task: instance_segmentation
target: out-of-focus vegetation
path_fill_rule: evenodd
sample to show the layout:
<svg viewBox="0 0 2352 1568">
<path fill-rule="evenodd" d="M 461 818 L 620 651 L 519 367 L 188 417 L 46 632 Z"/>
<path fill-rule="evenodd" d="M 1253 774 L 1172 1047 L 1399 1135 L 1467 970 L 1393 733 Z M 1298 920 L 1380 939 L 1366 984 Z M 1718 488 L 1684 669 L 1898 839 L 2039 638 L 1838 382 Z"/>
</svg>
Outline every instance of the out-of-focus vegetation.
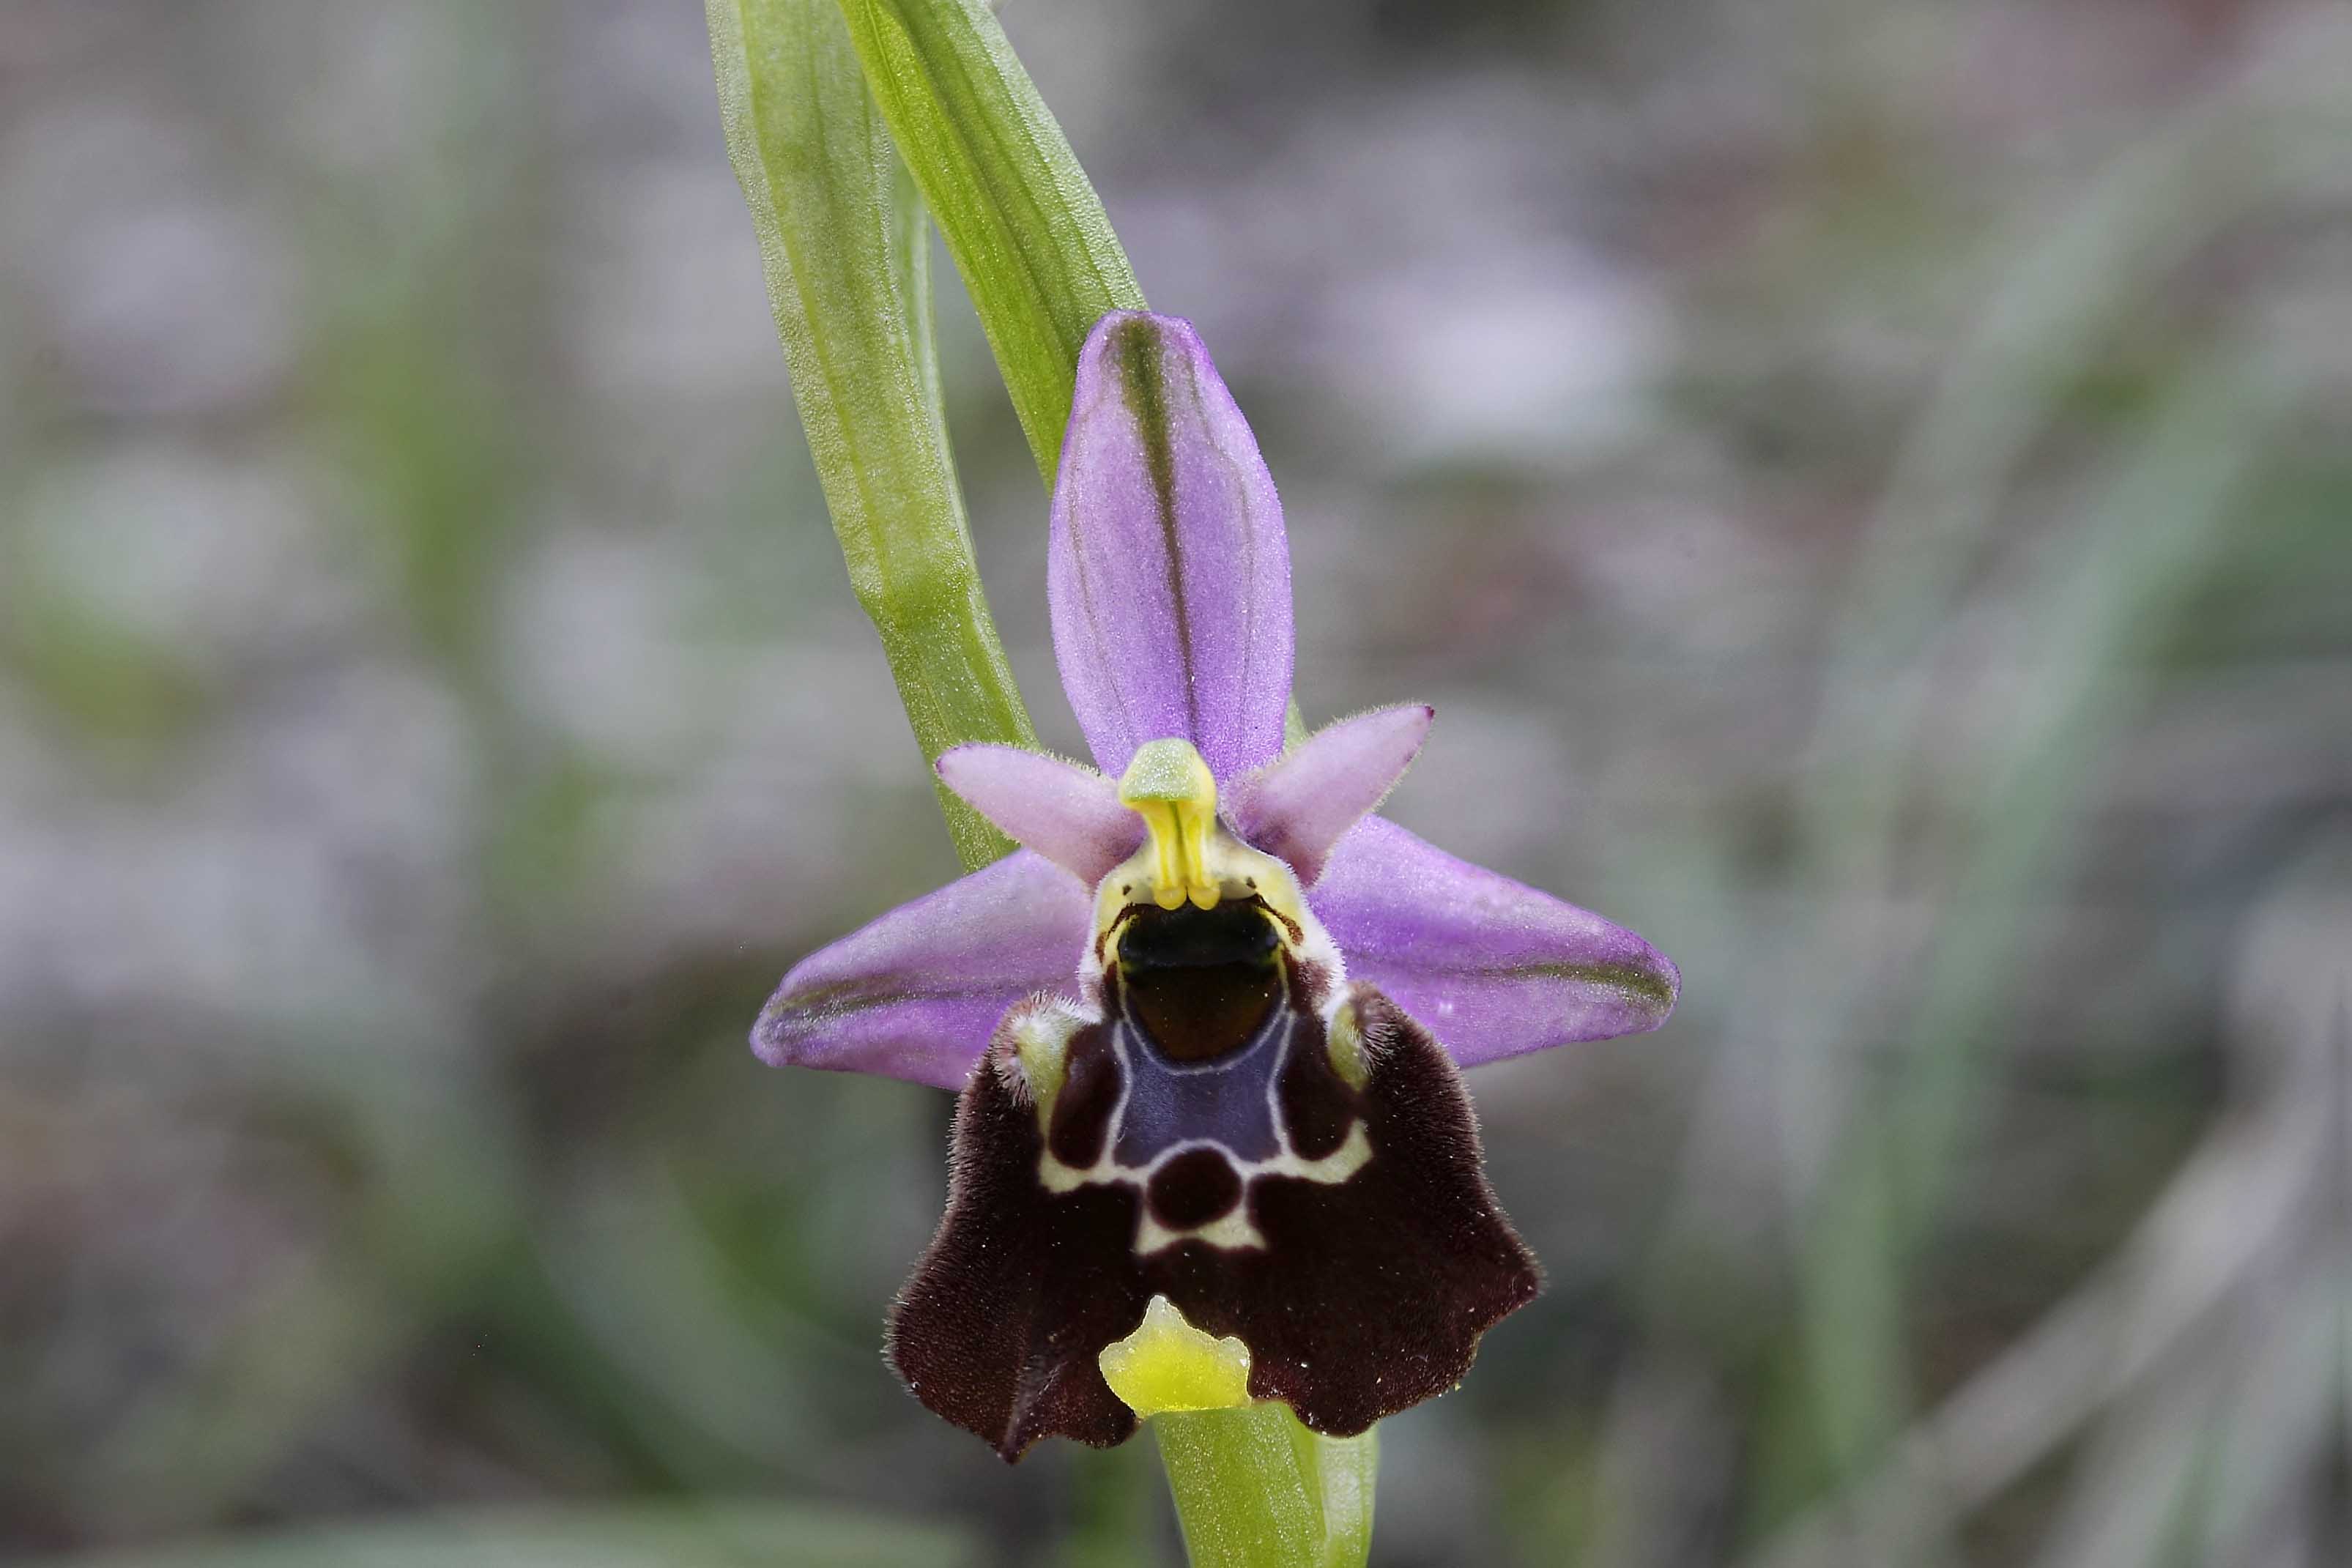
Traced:
<svg viewBox="0 0 2352 1568">
<path fill-rule="evenodd" d="M 1474 1077 L 1496 1186 L 1551 1273 L 1460 1391 L 1385 1426 L 1378 1563 L 2326 1563 L 2350 1556 L 2347 1132 L 2352 1112 L 2352 34 L 2340 5 L 2223 0 L 1322 3 L 1009 1 L 1003 18 L 1097 183 L 1154 306 L 1196 319 L 1256 424 L 1291 513 L 1308 719 L 1417 695 L 1442 717 L 1393 813 L 1435 840 L 1637 925 L 1684 965 L 1683 1010 L 1661 1034 L 1502 1065 Z M 166 1563 L 307 1562 L 1172 1563 L 1173 1537 L 1149 1450 L 1042 1451 L 1013 1471 L 903 1396 L 877 1355 L 882 1308 L 937 1217 L 948 1104 L 928 1090 L 758 1068 L 743 1033 L 793 956 L 953 873 L 955 860 L 798 437 L 692 5 L 512 0 L 26 0 L 0 16 L 0 1553 Z M 1047 743 L 1077 749 L 1047 654 L 1036 472 L 970 314 L 945 299 L 943 374 L 983 576 Z"/>
</svg>

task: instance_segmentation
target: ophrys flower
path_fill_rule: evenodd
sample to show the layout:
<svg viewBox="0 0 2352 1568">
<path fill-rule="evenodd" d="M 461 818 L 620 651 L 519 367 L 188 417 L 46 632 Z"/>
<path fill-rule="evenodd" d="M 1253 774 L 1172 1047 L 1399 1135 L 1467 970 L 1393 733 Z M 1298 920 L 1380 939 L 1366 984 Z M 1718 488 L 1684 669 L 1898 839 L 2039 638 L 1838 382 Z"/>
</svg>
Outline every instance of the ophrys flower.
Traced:
<svg viewBox="0 0 2352 1568">
<path fill-rule="evenodd" d="M 892 1314 L 891 1359 L 922 1402 L 1015 1458 L 1040 1436 L 1116 1444 L 1134 1430 L 1137 1406 L 1277 1398 L 1316 1431 L 1349 1435 L 1458 1381 L 1485 1330 L 1535 1294 L 1538 1275 L 1487 1186 L 1456 1067 L 1656 1027 L 1675 1002 L 1675 967 L 1631 931 L 1437 850 L 1371 812 L 1417 753 L 1433 716 L 1423 706 L 1377 709 L 1284 747 L 1294 656 L 1289 560 L 1278 500 L 1252 434 L 1189 325 L 1168 317 L 1108 315 L 1085 344 L 1054 497 L 1048 573 L 1054 643 L 1065 685 L 1099 770 L 1007 747 L 961 747 L 940 758 L 940 778 L 1024 848 L 812 956 L 788 974 L 753 1036 L 768 1061 L 881 1073 L 961 1090 L 947 1216 Z M 1198 1366 L 1156 1395 L 1154 1346 L 1190 1333 Z"/>
</svg>

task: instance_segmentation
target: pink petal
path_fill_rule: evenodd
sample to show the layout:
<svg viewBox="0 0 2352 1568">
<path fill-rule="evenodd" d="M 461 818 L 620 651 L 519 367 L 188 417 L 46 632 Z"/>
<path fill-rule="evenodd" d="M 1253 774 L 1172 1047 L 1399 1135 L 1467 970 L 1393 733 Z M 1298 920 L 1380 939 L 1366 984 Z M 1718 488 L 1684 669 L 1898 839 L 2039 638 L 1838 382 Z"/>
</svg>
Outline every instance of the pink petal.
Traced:
<svg viewBox="0 0 2352 1568">
<path fill-rule="evenodd" d="M 1292 674 L 1293 631 L 1288 553 L 1279 501 L 1252 434 L 1190 324 L 1173 318 L 1125 312 L 1105 316 L 1084 344 L 1052 507 L 1048 581 L 1054 645 L 1066 689 L 1099 768 L 1118 778 L 1141 743 L 1169 737 L 1191 740 L 1221 781 L 1279 756 Z"/>
<path fill-rule="evenodd" d="M 1139 847 L 1146 833 L 1140 816 L 1119 801 L 1117 784 L 1095 771 L 1045 754 L 1002 745 L 974 744 L 951 748 L 940 757 L 936 768 L 946 785 L 1013 840 L 1056 863 L 1089 889 Z"/>
<path fill-rule="evenodd" d="M 1323 873 L 1327 856 L 1344 833 L 1379 805 L 1418 754 L 1434 713 L 1426 705 L 1407 705 L 1371 711 L 1326 727 L 1277 761 L 1238 780 L 1228 792 L 1228 816 L 1244 841 L 1287 862 L 1303 884 L 1311 885 Z"/>
<path fill-rule="evenodd" d="M 880 1074 L 950 1089 L 961 1089 L 1003 1014 L 1012 1004 L 1037 991 L 1071 989 L 1091 923 L 1091 895 L 1072 875 L 1033 852 L 1020 851 L 891 912 L 795 965 L 761 1015 L 752 1035 L 753 1051 L 767 1063 Z"/>
<path fill-rule="evenodd" d="M 1439 851 L 1395 824 L 1374 816 L 1360 822 L 1339 841 L 1308 902 L 1341 950 L 1351 977 L 1376 985 L 1433 1032 L 1464 1067 L 1571 1042 L 1645 1031 L 1664 1022 L 1674 1006 L 1681 977 L 1673 963 L 1637 935 L 1582 909 Z"/>
</svg>

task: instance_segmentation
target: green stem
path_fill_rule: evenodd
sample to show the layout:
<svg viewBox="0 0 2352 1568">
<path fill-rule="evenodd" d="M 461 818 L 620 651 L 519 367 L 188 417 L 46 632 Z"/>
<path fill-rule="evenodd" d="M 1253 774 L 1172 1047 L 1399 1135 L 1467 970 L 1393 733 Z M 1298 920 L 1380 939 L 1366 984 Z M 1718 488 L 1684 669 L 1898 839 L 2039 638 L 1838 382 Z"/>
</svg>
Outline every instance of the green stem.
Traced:
<svg viewBox="0 0 2352 1568">
<path fill-rule="evenodd" d="M 1307 1429 L 1283 1404 L 1260 1404 L 1233 1409 L 1160 1414 L 1150 1422 L 1168 1476 L 1192 1568 L 1360 1568 L 1370 1550 L 1378 1453 L 1377 1427 L 1353 1438 L 1325 1438 Z"/>
<path fill-rule="evenodd" d="M 794 395 L 854 588 L 879 632 L 910 724 L 927 759 L 966 741 L 1036 744 L 982 592 L 948 438 L 933 347 L 927 226 L 920 202 L 874 102 L 833 0 L 706 0 L 729 149 L 755 221 L 774 317 L 785 349 Z M 976 813 L 941 788 L 939 800 L 966 867 L 986 864 L 1012 846 Z"/>
<path fill-rule="evenodd" d="M 1108 310 L 1144 308 L 1144 298 L 1097 196 L 985 0 L 838 0 L 876 99 L 962 276 L 1045 481 L 1052 485 L 1071 404 L 1077 353 L 1095 323 Z"/>
</svg>

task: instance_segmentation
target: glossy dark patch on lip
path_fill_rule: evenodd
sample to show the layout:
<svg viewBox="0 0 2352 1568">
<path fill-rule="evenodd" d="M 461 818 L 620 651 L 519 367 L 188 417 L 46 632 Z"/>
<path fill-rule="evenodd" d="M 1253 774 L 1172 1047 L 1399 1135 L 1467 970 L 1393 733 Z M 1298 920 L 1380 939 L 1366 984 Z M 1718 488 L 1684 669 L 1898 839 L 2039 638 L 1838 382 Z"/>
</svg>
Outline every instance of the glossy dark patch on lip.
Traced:
<svg viewBox="0 0 2352 1568">
<path fill-rule="evenodd" d="M 1058 1435 L 1105 1447 L 1131 1436 L 1136 1420 L 1102 1381 L 1097 1359 L 1103 1347 L 1134 1331 L 1152 1294 L 1165 1294 L 1196 1328 L 1240 1337 L 1252 1352 L 1251 1395 L 1287 1402 L 1311 1429 L 1343 1437 L 1454 1385 L 1470 1366 L 1481 1333 L 1538 1292 L 1537 1266 L 1500 1210 L 1483 1173 L 1475 1124 L 1454 1065 L 1425 1031 L 1370 987 L 1353 992 L 1370 1070 L 1360 1103 L 1372 1155 L 1348 1180 L 1329 1184 L 1266 1174 L 1250 1179 L 1245 1202 L 1265 1247 L 1224 1249 L 1191 1238 L 1138 1258 L 1132 1246 L 1141 1193 L 1121 1182 L 1050 1193 L 1037 1177 L 1044 1141 L 1034 1109 L 1011 1089 L 1013 1043 L 1003 1030 L 958 1107 L 949 1210 L 892 1314 L 890 1359 L 919 1398 L 938 1414 L 984 1437 L 1011 1460 L 1041 1437 Z"/>
<path fill-rule="evenodd" d="M 1228 1157 L 1219 1149 L 1202 1146 L 1174 1155 L 1152 1174 L 1147 1191 L 1147 1200 L 1153 1218 L 1172 1230 L 1183 1230 L 1207 1225 L 1232 1212 L 1241 1203 L 1244 1183 Z"/>
<path fill-rule="evenodd" d="M 1250 1044 L 1282 997 L 1276 928 L 1256 900 L 1225 901 L 1206 911 L 1188 905 L 1171 911 L 1150 906 L 1132 913 L 1121 928 L 1116 951 L 1126 1006 L 1149 1038 L 1170 1060 L 1185 1062 L 1216 1060 Z"/>
</svg>

